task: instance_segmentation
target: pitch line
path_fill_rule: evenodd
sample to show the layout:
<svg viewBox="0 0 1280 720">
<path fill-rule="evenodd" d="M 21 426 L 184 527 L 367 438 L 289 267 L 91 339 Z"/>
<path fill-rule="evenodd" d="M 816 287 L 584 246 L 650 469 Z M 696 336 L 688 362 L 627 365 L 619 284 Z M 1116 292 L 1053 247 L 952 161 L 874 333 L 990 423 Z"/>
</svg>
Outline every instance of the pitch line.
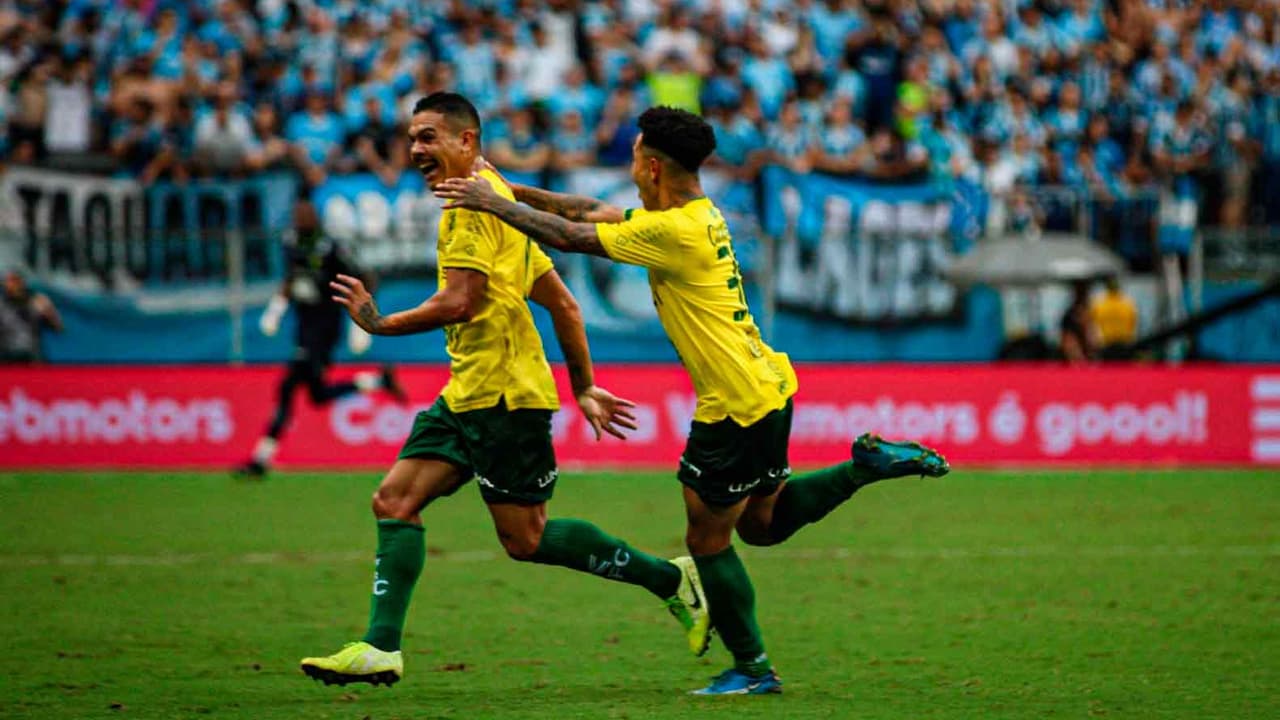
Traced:
<svg viewBox="0 0 1280 720">
<path fill-rule="evenodd" d="M 1020 558 L 1048 558 L 1137 559 L 1171 557 L 1204 558 L 1235 557 L 1280 558 L 1280 545 L 1240 545 L 1218 546 L 1176 545 L 1113 545 L 1109 546 L 993 546 L 974 548 L 923 547 L 873 548 L 842 547 L 832 548 L 743 548 L 741 554 L 754 561 L 834 560 L 851 559 L 876 560 L 966 560 Z M 325 552 L 260 552 L 225 555 L 208 553 L 130 554 L 16 554 L 0 555 L 0 567 L 69 567 L 176 566 L 209 563 L 243 565 L 300 565 L 366 563 L 374 554 L 372 548 L 363 551 Z M 505 554 L 491 550 L 429 551 L 428 563 L 479 563 L 505 559 Z"/>
</svg>

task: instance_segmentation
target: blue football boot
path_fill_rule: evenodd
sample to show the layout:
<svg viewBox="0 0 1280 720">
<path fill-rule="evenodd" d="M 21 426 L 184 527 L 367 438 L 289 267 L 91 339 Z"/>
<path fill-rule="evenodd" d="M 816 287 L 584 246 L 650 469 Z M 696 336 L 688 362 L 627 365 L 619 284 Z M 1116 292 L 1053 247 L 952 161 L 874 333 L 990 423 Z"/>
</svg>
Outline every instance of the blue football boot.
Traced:
<svg viewBox="0 0 1280 720">
<path fill-rule="evenodd" d="M 934 450 L 912 441 L 904 441 L 896 442 L 885 440 L 877 435 L 868 433 L 860 436 L 853 442 L 851 449 L 852 459 L 855 465 L 869 470 L 883 479 L 916 475 L 934 477 L 941 477 L 949 472 L 950 466 L 944 457 Z"/>
<path fill-rule="evenodd" d="M 776 672 L 772 669 L 762 676 L 753 677 L 735 669 L 729 669 L 717 675 L 707 687 L 689 692 L 693 695 L 699 695 L 703 696 L 722 695 L 778 694 L 782 692 L 782 683 Z"/>
</svg>

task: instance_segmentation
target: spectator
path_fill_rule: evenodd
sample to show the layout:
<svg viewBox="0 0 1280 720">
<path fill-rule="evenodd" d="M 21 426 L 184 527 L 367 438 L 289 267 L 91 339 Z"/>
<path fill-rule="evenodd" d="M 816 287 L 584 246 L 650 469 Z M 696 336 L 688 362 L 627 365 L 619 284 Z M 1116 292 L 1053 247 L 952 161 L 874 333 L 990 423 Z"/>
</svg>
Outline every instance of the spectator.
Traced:
<svg viewBox="0 0 1280 720">
<path fill-rule="evenodd" d="M 227 175 L 238 175 L 245 171 L 251 157 L 256 157 L 261 149 L 257 142 L 249 117 L 238 104 L 236 89 L 227 82 L 219 86 L 212 111 L 204 114 L 196 123 L 194 142 L 194 163 L 199 174 Z"/>
<path fill-rule="evenodd" d="M 668 55 L 648 77 L 648 85 L 654 104 L 680 108 L 701 115 L 700 95 L 702 83 L 702 77 L 692 69 L 682 55 L 674 52 Z"/>
<path fill-rule="evenodd" d="M 1110 348 L 1132 344 L 1137 339 L 1138 313 L 1136 301 L 1123 290 L 1117 276 L 1111 276 L 1106 279 L 1104 292 L 1093 298 L 1089 308 L 1090 323 L 1096 328 L 1099 351 L 1104 351 Z"/>
<path fill-rule="evenodd" d="M 742 70 L 742 80 L 745 87 L 751 89 L 759 103 L 765 118 L 772 120 L 778 117 L 778 113 L 786 97 L 795 90 L 795 80 L 788 65 L 781 59 L 770 55 L 764 42 L 758 38 L 754 38 L 750 44 L 751 54 L 745 61 Z"/>
<path fill-rule="evenodd" d="M 461 42 L 454 46 L 448 56 L 454 67 L 457 80 L 457 91 L 479 102 L 496 92 L 496 69 L 498 64 L 492 44 L 485 41 L 482 35 L 482 28 L 478 23 L 470 22 L 461 27 Z"/>
<path fill-rule="evenodd" d="M 1065 155 L 1072 155 L 1084 134 L 1088 118 L 1081 106 L 1081 95 L 1079 86 L 1073 82 L 1066 82 L 1061 87 L 1058 104 L 1048 116 L 1047 123 L 1053 146 L 1057 151 Z"/>
<path fill-rule="evenodd" d="M 993 8 L 981 21 L 981 35 L 973 38 L 963 46 L 960 55 L 965 60 L 972 64 L 979 55 L 990 58 L 997 76 L 1002 80 L 1008 77 L 1015 71 L 1018 59 L 1016 46 L 1006 35 L 1003 21 L 998 11 Z"/>
<path fill-rule="evenodd" d="M 1088 281 L 1079 281 L 1073 284 L 1073 297 L 1071 303 L 1063 315 L 1060 324 L 1060 348 L 1063 358 L 1070 364 L 1081 364 L 1089 362 L 1096 358 L 1097 350 L 1099 343 L 1098 330 L 1094 323 L 1090 312 L 1089 285 Z"/>
<path fill-rule="evenodd" d="M 795 173 L 807 173 L 811 168 L 811 158 L 815 143 L 815 138 L 811 129 L 804 125 L 798 102 L 791 99 L 783 105 L 779 113 L 778 121 L 770 126 L 765 138 L 765 145 L 770 161 L 786 167 Z"/>
<path fill-rule="evenodd" d="M 870 28 L 851 38 L 846 46 L 846 62 L 852 68 L 856 69 L 863 78 L 866 86 L 865 117 L 868 127 L 875 128 L 891 122 L 894 111 L 897 87 L 902 75 L 902 63 L 901 38 L 896 27 L 888 16 L 881 14 L 874 17 Z"/>
<path fill-rule="evenodd" d="M 45 328 L 60 333 L 63 327 L 60 315 L 48 297 L 41 293 L 30 291 L 21 273 L 11 270 L 5 274 L 3 295 L 0 299 L 0 363 L 40 363 L 44 361 L 41 337 Z"/>
<path fill-rule="evenodd" d="M 603 93 L 596 87 L 588 82 L 585 68 L 576 62 L 565 74 L 563 85 L 546 103 L 547 108 L 554 117 L 570 111 L 576 111 L 587 125 L 594 127 L 598 121 L 604 102 Z"/>
<path fill-rule="evenodd" d="M 248 159 L 252 169 L 257 170 L 271 169 L 283 167 L 290 160 L 290 150 L 288 141 L 282 136 L 280 116 L 271 100 L 262 99 L 255 105 L 252 121 L 254 134 L 259 151 Z"/>
<path fill-rule="evenodd" d="M 610 96 L 603 112 L 602 118 L 596 129 L 596 143 L 599 148 L 598 161 L 605 165 L 623 166 L 631 164 L 633 143 L 639 134 L 637 119 L 644 107 L 639 107 L 634 91 L 628 86 L 618 86 Z M 717 131 L 717 141 L 722 139 Z"/>
<path fill-rule="evenodd" d="M 708 121 L 714 129 L 717 142 L 716 149 L 710 160 L 712 166 L 727 169 L 734 177 L 744 180 L 754 179 L 763 139 L 756 123 L 752 121 L 750 114 L 741 112 L 737 105 L 720 102 L 708 106 Z"/>
<path fill-rule="evenodd" d="M 507 122 L 487 143 L 486 157 L 502 170 L 531 174 L 539 174 L 549 165 L 551 158 L 551 149 L 539 136 L 536 129 L 533 110 L 525 105 L 509 110 Z"/>
<path fill-rule="evenodd" d="M 891 126 L 882 126 L 872 131 L 868 141 L 868 153 L 864 157 L 863 174 L 870 178 L 892 182 L 908 180 L 914 178 L 918 179 L 927 171 L 929 160 L 927 151 L 920 143 L 906 139 Z"/>
<path fill-rule="evenodd" d="M 111 130 L 110 153 L 120 163 L 127 176 L 135 177 L 145 184 L 151 183 L 176 164 L 176 154 L 172 145 L 166 143 L 151 100 L 140 96 L 131 101 L 125 116 L 116 121 Z"/>
<path fill-rule="evenodd" d="M 348 149 L 355 162 L 355 169 L 373 173 L 387 187 L 395 187 L 408 163 L 405 135 L 396 125 L 386 122 L 378 97 L 372 94 L 366 96 L 364 114 L 368 119 L 361 128 L 351 132 L 347 140 Z"/>
<path fill-rule="evenodd" d="M 664 12 L 657 28 L 650 33 L 643 46 L 643 58 L 647 67 L 654 70 L 672 54 L 681 56 L 687 66 L 697 73 L 705 73 L 710 69 L 709 54 L 704 46 L 704 41 L 690 25 L 687 13 L 673 4 Z"/>
<path fill-rule="evenodd" d="M 550 143 L 552 150 L 551 167 L 558 171 L 567 171 L 592 165 L 596 158 L 596 144 L 593 135 L 587 131 L 582 115 L 577 110 L 566 110 L 555 119 L 555 127 L 552 133 Z"/>
<path fill-rule="evenodd" d="M 286 123 L 285 137 L 292 145 L 292 153 L 307 182 L 313 185 L 323 182 L 327 172 L 338 159 L 346 135 L 339 118 L 329 109 L 326 97 L 314 91 L 307 94 L 305 102 L 305 112 L 293 114 Z"/>
<path fill-rule="evenodd" d="M 47 85 L 43 143 L 50 153 L 83 153 L 91 149 L 92 97 L 89 81 L 92 66 L 79 58 L 64 55 L 59 61 Z"/>
<path fill-rule="evenodd" d="M 836 174 L 852 174 L 862 167 L 867 150 L 865 133 L 853 120 L 852 108 L 848 103 L 837 101 L 830 105 L 825 123 L 820 131 L 818 141 L 811 150 L 812 168 L 821 171 Z"/>
<path fill-rule="evenodd" d="M 48 114 L 48 83 L 51 76 L 50 62 L 46 60 L 37 60 L 16 75 L 12 99 L 13 109 L 8 122 L 13 158 L 18 163 L 33 163 L 46 155 L 44 122 Z"/>
<path fill-rule="evenodd" d="M 534 43 L 527 61 L 519 70 L 522 84 L 531 99 L 535 101 L 544 101 L 552 97 L 558 90 L 566 73 L 573 62 L 550 43 L 550 38 L 541 24 L 535 23 L 530 28 Z"/>
</svg>

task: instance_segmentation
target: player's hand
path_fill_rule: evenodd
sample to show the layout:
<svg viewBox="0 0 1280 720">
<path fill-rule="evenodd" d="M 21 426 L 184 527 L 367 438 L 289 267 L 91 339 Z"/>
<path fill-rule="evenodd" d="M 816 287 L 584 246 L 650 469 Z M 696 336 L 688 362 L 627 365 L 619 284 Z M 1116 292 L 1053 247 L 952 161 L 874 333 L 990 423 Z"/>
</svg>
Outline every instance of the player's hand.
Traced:
<svg viewBox="0 0 1280 720">
<path fill-rule="evenodd" d="M 468 178 L 450 178 L 437 185 L 433 189 L 435 196 L 450 201 L 442 208 L 446 210 L 461 208 L 482 211 L 486 210 L 491 202 L 502 199 L 485 178 L 474 173 Z"/>
<path fill-rule="evenodd" d="M 601 439 L 603 431 L 622 440 L 627 438 L 620 428 L 631 430 L 637 429 L 635 414 L 629 409 L 635 407 L 635 403 L 629 400 L 617 397 L 603 388 L 596 386 L 590 386 L 577 395 L 577 402 L 584 416 L 592 427 L 597 441 Z"/>
<path fill-rule="evenodd" d="M 362 329 L 372 334 L 378 334 L 378 324 L 381 318 L 377 307 L 372 296 L 359 278 L 343 274 L 337 274 L 335 281 L 330 282 L 330 287 L 334 292 L 332 299 L 339 304 L 345 307 L 353 321 Z"/>
</svg>

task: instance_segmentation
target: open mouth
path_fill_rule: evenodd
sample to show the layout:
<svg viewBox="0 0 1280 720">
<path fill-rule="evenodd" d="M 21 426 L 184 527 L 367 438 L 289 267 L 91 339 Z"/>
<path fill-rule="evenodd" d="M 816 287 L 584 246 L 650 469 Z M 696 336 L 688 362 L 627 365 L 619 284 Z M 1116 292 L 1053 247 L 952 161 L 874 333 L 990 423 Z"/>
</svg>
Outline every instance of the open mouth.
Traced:
<svg viewBox="0 0 1280 720">
<path fill-rule="evenodd" d="M 417 167 L 424 178 L 428 179 L 440 169 L 440 164 L 435 160 L 429 159 L 425 159 L 418 162 Z"/>
</svg>

